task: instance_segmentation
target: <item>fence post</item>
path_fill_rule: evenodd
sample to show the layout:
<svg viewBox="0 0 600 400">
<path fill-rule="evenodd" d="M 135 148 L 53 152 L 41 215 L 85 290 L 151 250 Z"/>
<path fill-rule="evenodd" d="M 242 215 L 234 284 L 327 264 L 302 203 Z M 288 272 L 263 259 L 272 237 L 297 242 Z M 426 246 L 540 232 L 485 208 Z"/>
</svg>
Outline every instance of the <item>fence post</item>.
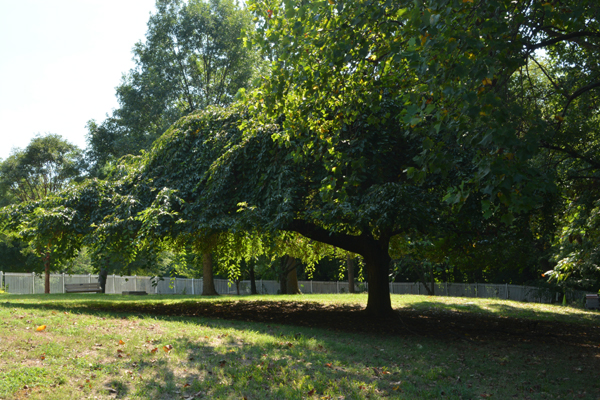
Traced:
<svg viewBox="0 0 600 400">
<path fill-rule="evenodd" d="M 178 278 L 173 278 L 173 286 L 174 294 L 177 294 L 176 283 L 176 279 Z"/>
<path fill-rule="evenodd" d="M 35 272 L 32 272 L 32 294 L 35 294 Z"/>
<path fill-rule="evenodd" d="M 336 294 L 339 294 L 339 281 L 336 281 Z"/>
<path fill-rule="evenodd" d="M 311 290 L 311 294 L 315 293 L 313 291 L 313 282 L 311 279 L 310 284 Z"/>
<path fill-rule="evenodd" d="M 446 280 L 445 285 L 445 295 L 448 296 L 448 284 Z"/>
<path fill-rule="evenodd" d="M 191 278 L 192 288 L 192 295 L 196 294 L 194 292 L 194 278 Z"/>
<path fill-rule="evenodd" d="M 115 283 L 116 278 L 115 280 L 115 274 L 113 274 L 113 294 L 116 294 Z"/>
<path fill-rule="evenodd" d="M 506 299 L 509 299 L 508 285 L 506 282 L 505 286 L 506 284 Z"/>
<path fill-rule="evenodd" d="M 137 291 L 137 275 L 134 275 L 134 291 Z"/>
<path fill-rule="evenodd" d="M 65 293 L 65 273 L 62 273 L 62 292 Z"/>
</svg>

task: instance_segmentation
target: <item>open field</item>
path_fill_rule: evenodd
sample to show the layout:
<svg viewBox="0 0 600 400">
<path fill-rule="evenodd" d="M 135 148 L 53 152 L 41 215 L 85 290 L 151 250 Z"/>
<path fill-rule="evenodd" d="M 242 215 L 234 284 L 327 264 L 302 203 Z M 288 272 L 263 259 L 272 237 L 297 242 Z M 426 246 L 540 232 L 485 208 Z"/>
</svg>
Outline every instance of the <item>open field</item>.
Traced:
<svg viewBox="0 0 600 400">
<path fill-rule="evenodd" d="M 160 296 L 136 297 L 81 294 L 71 295 L 0 296 L 0 399 L 67 399 L 91 398 L 106 399 L 200 399 L 204 398 L 261 399 L 323 399 L 432 398 L 455 399 L 506 398 L 529 399 L 571 398 L 600 399 L 600 313 L 565 307 L 498 300 L 411 296 L 391 296 L 398 318 L 384 321 L 367 318 L 360 311 L 366 302 L 366 295 L 259 296 L 203 298 L 187 296 Z M 35 329 L 42 325 L 47 327 L 39 332 Z"/>
</svg>

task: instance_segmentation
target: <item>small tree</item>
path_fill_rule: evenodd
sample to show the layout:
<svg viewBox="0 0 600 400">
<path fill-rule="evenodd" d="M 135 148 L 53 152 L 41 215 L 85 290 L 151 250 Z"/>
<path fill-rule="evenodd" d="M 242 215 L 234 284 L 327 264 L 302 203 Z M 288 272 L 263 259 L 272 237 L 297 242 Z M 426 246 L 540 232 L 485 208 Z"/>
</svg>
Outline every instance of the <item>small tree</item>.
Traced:
<svg viewBox="0 0 600 400">
<path fill-rule="evenodd" d="M 5 198 L 9 195 L 15 203 L 41 202 L 70 186 L 81 174 L 83 168 L 82 153 L 78 148 L 55 134 L 35 137 L 24 150 L 17 149 L 4 161 L 0 165 L 0 190 Z M 53 247 L 56 241 L 56 237 L 48 236 L 43 238 L 35 233 L 37 223 L 44 224 L 48 223 L 48 219 L 70 217 L 62 214 L 64 210 L 60 209 L 46 210 L 41 208 L 26 206 L 25 208 L 32 212 L 31 219 L 26 218 L 22 221 L 16 221 L 12 224 L 14 228 L 18 227 L 16 233 L 25 239 L 29 244 L 28 248 L 42 260 L 45 276 L 45 294 L 50 292 L 50 270 L 56 263 L 52 259 Z M 14 212 L 8 213 L 16 216 Z"/>
</svg>

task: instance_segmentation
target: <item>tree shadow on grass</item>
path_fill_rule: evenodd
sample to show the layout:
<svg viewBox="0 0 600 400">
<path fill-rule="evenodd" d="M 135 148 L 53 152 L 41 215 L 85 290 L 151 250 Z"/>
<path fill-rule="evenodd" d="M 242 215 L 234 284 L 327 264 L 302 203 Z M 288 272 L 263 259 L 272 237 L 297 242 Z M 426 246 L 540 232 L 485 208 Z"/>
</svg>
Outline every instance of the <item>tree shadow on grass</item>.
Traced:
<svg viewBox="0 0 600 400">
<path fill-rule="evenodd" d="M 425 337 L 441 341 L 470 340 L 474 337 L 489 341 L 527 341 L 543 339 L 553 343 L 586 347 L 595 341 L 600 344 L 600 313 L 596 321 L 587 313 L 587 323 L 573 324 L 565 317 L 546 311 L 528 313 L 507 304 L 486 304 L 486 309 L 474 302 L 441 303 L 428 299 L 397 310 L 390 318 L 379 318 L 368 316 L 360 305 L 325 305 L 317 302 L 271 301 L 248 301 L 225 298 L 221 301 L 196 301 L 192 299 L 174 302 L 148 301 L 91 302 L 75 304 L 71 307 L 50 303 L 43 304 L 9 303 L 9 307 L 57 309 L 85 313 L 129 313 L 136 315 L 180 316 L 279 324 L 383 336 L 408 337 Z M 490 308 L 503 311 L 502 315 L 493 312 Z"/>
<path fill-rule="evenodd" d="M 321 306 L 305 302 L 245 302 L 225 300 L 208 304 L 191 301 L 146 305 L 133 302 L 119 308 L 64 307 L 57 304 L 41 304 L 5 303 L 0 305 L 17 309 L 36 309 L 53 310 L 113 318 L 151 318 L 164 322 L 184 322 L 192 325 L 192 334 L 151 344 L 157 351 L 152 353 L 149 347 L 133 355 L 131 359 L 110 361 L 102 367 L 119 373 L 108 383 L 117 391 L 116 398 L 241 398 L 306 398 L 316 394 L 320 397 L 375 398 L 398 395 L 392 388 L 397 387 L 406 398 L 442 397 L 449 398 L 475 398 L 487 383 L 482 376 L 506 371 L 503 367 L 496 369 L 495 363 L 504 363 L 503 354 L 512 360 L 521 356 L 519 346 L 524 345 L 533 355 L 511 364 L 509 373 L 539 362 L 535 354 L 552 353 L 538 343 L 552 337 L 559 342 L 578 346 L 589 356 L 600 351 L 586 343 L 598 337 L 593 335 L 580 337 L 549 336 L 543 320 L 533 327 L 524 326 L 524 320 L 516 318 L 498 318 L 476 304 L 468 304 L 469 313 L 460 311 L 464 303 L 449 304 L 447 310 L 440 310 L 432 300 L 413 304 L 414 309 L 400 309 L 395 318 L 380 320 L 367 318 L 360 307 Z M 561 382 L 563 372 L 580 367 L 580 375 L 570 376 L 569 387 L 584 387 L 588 379 L 577 360 L 558 364 L 556 371 L 544 366 L 549 381 Z M 517 389 L 524 393 L 541 393 L 542 389 L 523 384 Z M 253 342 L 239 342 L 242 332 L 250 332 L 258 338 Z M 458 376 L 481 376 L 481 385 L 456 378 Z M 498 351 L 498 356 L 486 364 L 481 357 Z M 204 328 L 213 328 L 222 333 L 211 333 L 201 334 Z M 168 353 L 162 349 L 167 345 L 174 347 Z M 578 358 L 577 353 L 569 349 L 569 353 Z M 495 392 L 505 397 L 507 391 Z M 563 323 L 552 327 L 569 327 Z M 469 363 L 468 357 L 472 353 L 474 359 Z M 384 374 L 384 366 L 390 374 Z"/>
</svg>

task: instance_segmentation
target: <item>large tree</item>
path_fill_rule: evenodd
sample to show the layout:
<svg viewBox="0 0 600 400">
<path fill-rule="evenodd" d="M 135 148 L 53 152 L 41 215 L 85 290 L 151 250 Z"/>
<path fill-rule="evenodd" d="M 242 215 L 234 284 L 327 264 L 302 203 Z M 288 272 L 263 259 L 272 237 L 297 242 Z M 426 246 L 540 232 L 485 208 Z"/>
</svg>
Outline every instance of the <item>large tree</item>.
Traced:
<svg viewBox="0 0 600 400">
<path fill-rule="evenodd" d="M 184 115 L 210 105 L 227 105 L 232 101 L 238 90 L 248 88 L 261 69 L 261 63 L 256 51 L 244 46 L 241 35 L 254 29 L 249 12 L 232 0 L 158 0 L 156 4 L 157 12 L 150 17 L 146 39 L 137 43 L 133 50 L 135 67 L 123 76 L 122 82 L 115 90 L 120 105 L 104 122 L 89 121 L 88 126 L 89 157 L 97 168 L 101 168 L 106 162 L 127 154 L 136 154 L 145 149 L 173 123 Z"/>
<path fill-rule="evenodd" d="M 544 207 L 547 198 L 556 192 L 555 170 L 539 160 L 546 149 L 558 152 L 557 161 L 569 156 L 583 162 L 580 171 L 590 166 L 589 137 L 583 138 L 579 152 L 563 141 L 568 137 L 564 122 L 572 118 L 593 125 L 590 114 L 576 113 L 575 105 L 582 104 L 600 88 L 597 63 L 600 35 L 598 20 L 600 6 L 596 1 L 516 2 L 505 0 L 479 1 L 344 1 L 316 2 L 255 0 L 249 3 L 260 24 L 255 40 L 267 51 L 279 54 L 261 90 L 254 92 L 257 115 L 265 124 L 279 117 L 282 129 L 272 135 L 297 161 L 322 163 L 324 173 L 318 193 L 330 202 L 320 210 L 319 218 L 312 220 L 299 216 L 290 227 L 310 237 L 332 241 L 340 233 L 334 218 L 353 209 L 347 205 L 355 187 L 380 191 L 384 182 L 390 187 L 407 187 L 398 183 L 409 181 L 416 187 L 435 183 L 447 202 L 460 209 L 470 197 L 477 196 L 480 204 L 478 218 L 496 216 L 501 224 L 511 224 L 517 214 Z M 410 225 L 404 215 L 392 223 L 393 212 L 372 216 L 367 225 L 353 220 L 354 236 L 342 242 L 369 261 L 378 243 L 378 267 L 369 272 L 369 288 L 376 270 L 381 279 L 387 274 L 388 237 Z M 543 49 L 554 56 L 556 97 L 550 102 L 543 91 L 529 90 L 531 102 L 525 107 L 520 88 L 528 83 L 514 79 Z M 379 161 L 363 149 L 348 151 L 354 143 L 374 142 L 374 132 L 384 132 L 387 143 L 409 143 L 416 148 L 399 156 L 406 161 L 384 163 L 389 180 L 373 180 L 379 171 L 366 169 Z M 381 192 L 372 209 L 399 202 L 393 191 Z M 372 245 L 358 244 L 360 236 L 367 236 Z M 380 145 L 381 160 L 390 147 Z M 578 122 L 574 130 L 584 127 Z"/>
<path fill-rule="evenodd" d="M 360 176 L 342 202 L 330 194 L 339 184 L 328 178 L 327 164 L 311 157 L 299 161 L 293 144 L 286 146 L 273 141 L 273 136 L 281 133 L 281 123 L 258 124 L 251 109 L 258 104 L 248 107 L 240 103 L 226 109 L 210 108 L 183 118 L 158 140 L 146 156 L 135 180 L 139 187 L 154 187 L 152 205 L 145 210 L 142 217 L 149 237 L 159 237 L 166 232 L 259 230 L 273 234 L 279 231 L 295 231 L 315 241 L 325 243 L 362 255 L 366 262 L 369 284 L 368 312 L 386 315 L 391 309 L 389 294 L 388 267 L 390 259 L 387 249 L 392 235 L 425 228 L 435 223 L 442 195 L 434 188 L 441 181 L 432 179 L 427 184 L 415 185 L 397 173 L 415 164 L 412 159 L 419 153 L 421 145 L 394 134 L 395 123 L 372 125 L 367 121 L 359 121 L 349 127 L 349 143 L 342 151 L 355 156 L 356 164 L 336 175 L 341 182 L 346 174 Z M 396 112 L 397 105 L 390 101 L 381 112 Z M 328 180 L 329 192 L 321 190 L 324 178 Z"/>
</svg>

